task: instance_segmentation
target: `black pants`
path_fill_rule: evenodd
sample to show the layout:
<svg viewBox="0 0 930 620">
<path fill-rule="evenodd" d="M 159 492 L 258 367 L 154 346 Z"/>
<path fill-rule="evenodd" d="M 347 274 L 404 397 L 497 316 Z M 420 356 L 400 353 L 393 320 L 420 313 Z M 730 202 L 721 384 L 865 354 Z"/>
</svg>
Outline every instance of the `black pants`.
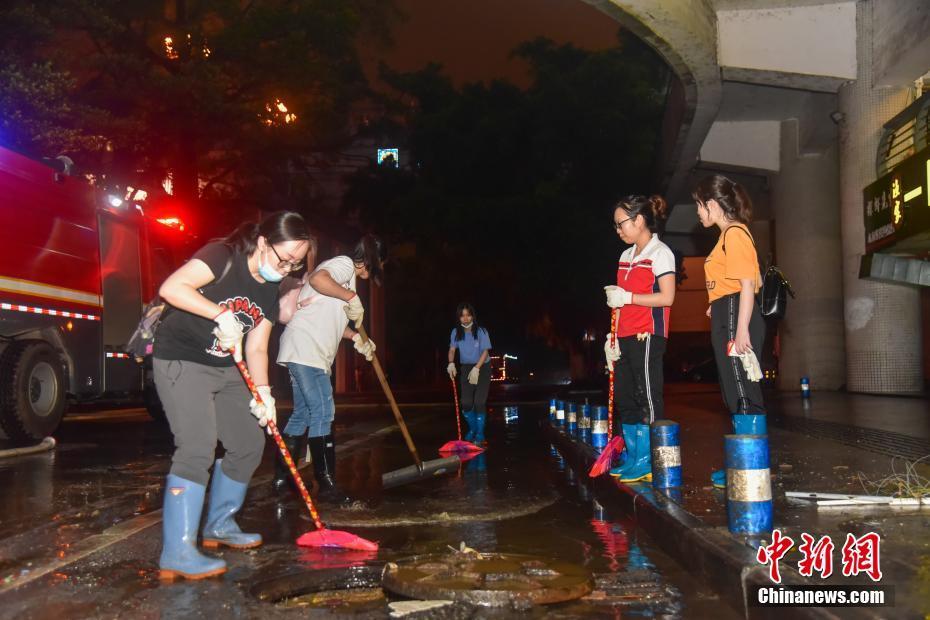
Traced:
<svg viewBox="0 0 930 620">
<path fill-rule="evenodd" d="M 619 338 L 620 359 L 615 364 L 615 407 L 622 424 L 649 424 L 664 417 L 663 385 L 663 358 L 668 340 L 662 336 L 652 335 L 641 341 L 634 336 Z"/>
<path fill-rule="evenodd" d="M 479 370 L 479 380 L 477 385 L 473 385 L 467 381 L 468 375 L 474 366 L 474 364 L 461 364 L 459 372 L 459 376 L 461 399 L 461 409 L 463 413 L 472 410 L 478 413 L 486 413 L 486 405 L 489 392 L 491 375 L 490 367 L 489 363 L 485 363 Z"/>
<path fill-rule="evenodd" d="M 711 338 L 717 366 L 720 386 L 724 401 L 730 413 L 765 413 L 764 402 L 760 383 L 749 381 L 739 358 L 727 356 L 727 343 L 735 338 L 739 311 L 739 294 L 732 294 L 714 301 L 711 305 Z M 758 358 L 761 358 L 765 337 L 765 324 L 758 305 L 754 303 L 749 326 L 750 340 L 752 347 Z"/>
</svg>

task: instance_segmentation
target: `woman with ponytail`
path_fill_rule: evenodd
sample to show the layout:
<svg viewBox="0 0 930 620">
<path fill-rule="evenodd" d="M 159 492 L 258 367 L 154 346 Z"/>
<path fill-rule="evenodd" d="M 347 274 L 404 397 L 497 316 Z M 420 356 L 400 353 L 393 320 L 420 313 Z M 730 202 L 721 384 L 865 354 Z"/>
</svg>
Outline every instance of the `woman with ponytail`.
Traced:
<svg viewBox="0 0 930 620">
<path fill-rule="evenodd" d="M 631 246 L 623 252 L 619 260 L 616 286 L 605 286 L 608 307 L 619 310 L 615 339 L 608 333 L 605 351 L 608 367 L 614 370 L 616 398 L 615 402 L 622 424 L 622 432 L 626 447 L 626 461 L 609 473 L 623 481 L 651 480 L 650 423 L 663 418 L 663 359 L 668 336 L 670 308 L 675 298 L 675 258 L 669 247 L 661 241 L 656 233 L 667 214 L 667 203 L 661 196 L 632 195 L 621 200 L 613 209 L 613 227 L 622 242 Z"/>
<path fill-rule="evenodd" d="M 692 193 L 700 222 L 706 229 L 716 225 L 720 230 L 718 241 L 705 261 L 705 280 L 710 304 L 708 315 L 711 319 L 711 337 L 724 401 L 733 418 L 735 432 L 743 434 L 765 434 L 765 410 L 760 382 L 761 372 L 756 354 L 762 350 L 765 334 L 765 324 L 755 297 L 761 285 L 760 268 L 753 238 L 747 226 L 752 219 L 752 203 L 745 189 L 739 184 L 722 175 L 713 175 L 702 180 Z M 721 470 L 711 475 L 715 486 L 725 486 L 725 473 Z"/>
<path fill-rule="evenodd" d="M 385 245 L 378 237 L 368 234 L 359 241 L 350 256 L 338 256 L 322 262 L 304 281 L 297 298 L 296 310 L 288 322 L 281 338 L 277 363 L 288 368 L 293 386 L 294 409 L 282 436 L 292 455 L 305 455 L 308 441 L 320 499 L 332 503 L 347 504 L 352 501 L 337 487 L 335 468 L 335 440 L 331 430 L 335 412 L 331 372 L 342 339 L 352 340 L 356 351 L 371 362 L 376 347 L 373 341 L 362 342 L 360 334 L 349 326 L 350 319 L 356 326 L 361 325 L 364 309 L 356 290 L 357 278 L 370 279 L 380 285 L 386 253 Z M 285 491 L 288 483 L 288 468 L 279 455 L 271 487 L 277 492 Z"/>
<path fill-rule="evenodd" d="M 158 293 L 170 305 L 157 329 L 153 355 L 155 384 L 174 437 L 175 450 L 166 486 L 163 511 L 163 547 L 160 559 L 160 577 L 198 579 L 221 574 L 227 569 L 224 560 L 201 554 L 196 545 L 206 489 L 212 478 L 207 515 L 202 533 L 204 547 L 254 548 L 263 543 L 260 534 L 243 533 L 233 519 L 244 503 L 249 481 L 261 461 L 264 445 L 262 429 L 277 416 L 268 377 L 268 341 L 278 314 L 278 285 L 285 275 L 301 268 L 312 240 L 304 219 L 297 213 L 281 211 L 268 216 L 260 224 L 246 223 L 224 240 L 207 244 L 162 284 Z M 244 356 L 263 403 L 253 400 L 234 362 Z M 218 439 L 224 444 L 225 456 L 214 462 Z"/>
</svg>

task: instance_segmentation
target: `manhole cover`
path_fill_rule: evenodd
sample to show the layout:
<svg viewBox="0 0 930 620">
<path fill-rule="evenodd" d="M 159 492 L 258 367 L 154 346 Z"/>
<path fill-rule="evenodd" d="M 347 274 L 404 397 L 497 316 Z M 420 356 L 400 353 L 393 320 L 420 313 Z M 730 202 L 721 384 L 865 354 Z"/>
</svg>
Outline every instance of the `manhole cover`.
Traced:
<svg viewBox="0 0 930 620">
<path fill-rule="evenodd" d="M 582 567 L 568 563 L 525 555 L 490 553 L 457 553 L 416 556 L 396 563 L 391 562 L 385 565 L 381 581 L 384 588 L 396 594 L 419 599 L 444 599 L 464 602 L 475 605 L 526 608 L 533 605 L 559 603 L 580 598 L 591 592 L 593 585 L 592 574 Z"/>
<path fill-rule="evenodd" d="M 260 600 L 284 607 L 297 607 L 362 610 L 384 608 L 385 598 L 380 584 L 379 567 L 357 566 L 346 569 L 329 569 L 297 572 L 284 575 L 254 585 L 249 591 Z"/>
</svg>

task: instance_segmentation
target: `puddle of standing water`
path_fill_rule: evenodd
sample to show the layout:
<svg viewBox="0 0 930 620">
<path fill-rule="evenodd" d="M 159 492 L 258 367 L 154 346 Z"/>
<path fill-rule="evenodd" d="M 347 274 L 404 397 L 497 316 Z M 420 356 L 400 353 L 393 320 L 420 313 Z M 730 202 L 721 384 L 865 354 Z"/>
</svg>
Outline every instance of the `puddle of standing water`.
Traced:
<svg viewBox="0 0 930 620">
<path fill-rule="evenodd" d="M 478 551 L 532 555 L 577 564 L 594 575 L 594 591 L 581 600 L 523 611 L 521 617 L 552 614 L 567 617 L 617 617 L 619 613 L 646 617 L 738 617 L 662 552 L 623 515 L 608 511 L 592 493 L 583 478 L 569 468 L 540 432 L 536 417 L 508 415 L 509 421 L 493 409 L 489 417 L 489 449 L 463 465 L 457 474 L 393 489 L 382 494 L 361 492 L 371 507 L 365 511 L 327 511 L 334 526 L 340 518 L 357 520 L 352 532 L 381 543 L 377 556 L 350 558 L 339 552 L 300 549 L 300 571 L 256 585 L 252 593 L 279 606 L 326 609 L 340 613 L 387 614 L 387 604 L 399 598 L 382 592 L 373 579 L 385 562 L 397 562 L 414 555 L 449 553 L 463 542 Z M 399 436 L 392 435 L 370 450 L 363 450 L 346 464 L 340 463 L 340 478 L 371 480 L 383 470 L 404 466 L 410 461 Z M 422 456 L 429 460 L 450 432 L 442 424 L 419 425 L 415 437 Z M 432 618 L 462 617 L 462 603 L 422 612 Z M 514 610 L 484 609 L 481 616 L 505 617 Z M 381 468 L 358 477 L 358 469 L 365 466 Z M 432 417 L 449 414 L 445 409 L 424 412 Z M 359 493 L 359 487 L 346 483 L 347 490 Z M 399 519 L 407 519 L 409 524 L 390 523 Z"/>
</svg>

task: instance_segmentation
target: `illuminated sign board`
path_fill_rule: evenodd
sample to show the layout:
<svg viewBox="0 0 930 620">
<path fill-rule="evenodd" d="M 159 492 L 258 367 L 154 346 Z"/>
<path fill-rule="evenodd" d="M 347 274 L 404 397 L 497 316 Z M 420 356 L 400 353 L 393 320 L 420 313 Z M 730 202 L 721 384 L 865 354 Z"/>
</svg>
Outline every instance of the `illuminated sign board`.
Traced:
<svg viewBox="0 0 930 620">
<path fill-rule="evenodd" d="M 399 163 L 399 148 L 379 148 L 377 151 L 377 161 L 378 165 L 385 165 L 393 167 L 398 167 Z"/>
<path fill-rule="evenodd" d="M 894 244 L 916 234 L 930 231 L 930 147 L 906 159 L 892 171 L 863 189 L 866 252 L 871 253 Z"/>
</svg>

